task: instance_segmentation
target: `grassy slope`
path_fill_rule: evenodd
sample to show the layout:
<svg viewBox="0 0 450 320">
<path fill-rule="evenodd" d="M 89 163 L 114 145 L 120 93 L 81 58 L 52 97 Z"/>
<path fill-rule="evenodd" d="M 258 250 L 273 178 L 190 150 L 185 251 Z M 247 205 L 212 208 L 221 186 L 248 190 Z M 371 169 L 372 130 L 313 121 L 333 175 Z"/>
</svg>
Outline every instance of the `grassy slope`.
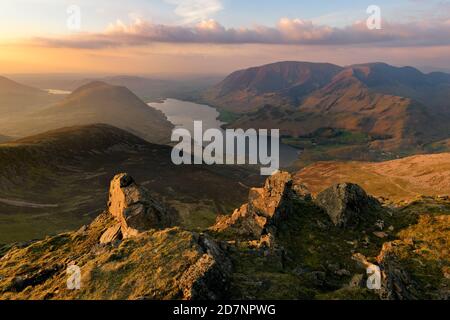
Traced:
<svg viewBox="0 0 450 320">
<path fill-rule="evenodd" d="M 53 205 L 52 207 L 34 208 L 23 206 L 13 206 L 0 202 L 0 242 L 22 241 L 71 230 L 89 222 L 103 209 L 107 196 L 109 182 L 113 176 L 119 172 L 129 172 L 132 176 L 139 177 L 139 182 L 179 210 L 186 226 L 193 229 L 211 224 L 214 220 L 217 213 L 226 213 L 244 201 L 247 190 L 241 182 L 252 185 L 258 183 L 260 176 L 243 167 L 185 166 L 174 166 L 170 159 L 171 147 L 150 144 L 122 130 L 106 125 L 89 126 L 63 129 L 11 143 L 0 145 L 0 164 L 3 169 L 0 173 L 0 198 L 39 204 Z"/>
<path fill-rule="evenodd" d="M 24 85 L 4 77 L 0 76 L 0 116 L 9 120 L 13 117 L 22 116 L 27 113 L 41 110 L 50 104 L 62 99 L 57 95 L 50 94 L 45 91 Z"/>
<path fill-rule="evenodd" d="M 14 247 L 0 264 L 0 299 L 86 299 L 90 300 L 107 299 L 137 299 L 145 297 L 152 299 L 179 299 L 181 295 L 179 281 L 184 272 L 202 256 L 192 233 L 176 229 L 169 229 L 162 231 L 151 230 L 138 238 L 124 241 L 117 246 L 99 247 L 98 239 L 111 219 L 109 215 L 103 214 L 96 219 L 85 231 L 67 233 L 35 242 L 25 247 Z M 66 285 L 67 277 L 65 266 L 72 261 L 82 269 L 81 290 L 68 290 Z M 14 278 L 20 275 L 32 275 L 34 284 L 20 292 L 8 291 L 9 286 L 14 282 Z"/>
<path fill-rule="evenodd" d="M 307 184 L 313 193 L 317 193 L 325 189 L 335 182 L 351 182 L 359 184 L 372 195 L 384 197 L 394 201 L 415 199 L 418 195 L 450 195 L 450 153 L 442 153 L 444 154 L 426 155 L 420 155 L 397 160 L 390 161 L 379 163 L 357 162 L 323 162 L 314 164 L 303 169 L 296 175 L 296 179 L 300 180 Z"/>
<path fill-rule="evenodd" d="M 0 117 L 0 125 L 3 134 L 18 137 L 33 135 L 63 127 L 79 125 L 88 125 L 96 123 L 106 123 L 133 133 L 150 142 L 157 143 L 166 143 L 170 140 L 170 136 L 173 126 L 166 118 L 163 113 L 147 105 L 128 89 L 124 87 L 114 86 L 101 82 L 93 82 L 79 88 L 60 101 L 42 110 L 22 116 L 9 119 Z"/>
<path fill-rule="evenodd" d="M 446 251 L 449 245 L 448 218 L 450 214 L 450 202 L 433 199 L 424 199 L 394 210 L 387 210 L 379 216 L 384 220 L 386 227 L 384 231 L 388 234 L 387 238 L 381 239 L 372 233 L 379 230 L 373 223 L 353 230 L 337 228 L 332 225 L 327 215 L 308 202 L 296 202 L 296 215 L 288 220 L 279 231 L 276 243 L 284 247 L 284 251 L 258 250 L 246 242 L 237 242 L 232 253 L 235 270 L 232 280 L 234 298 L 243 299 L 379 299 L 375 292 L 365 289 L 348 285 L 353 275 L 366 273 L 352 259 L 352 254 L 358 252 L 368 256 L 370 261 L 374 262 L 384 243 L 388 241 L 401 240 L 409 237 L 414 238 L 418 252 L 405 251 L 403 263 L 407 264 L 414 280 L 427 278 L 432 282 L 443 282 L 443 273 L 449 271 L 444 267 L 450 265 L 450 260 Z M 422 297 L 427 297 L 426 283 L 421 282 Z M 347 270 L 349 274 L 337 274 L 338 270 Z M 425 270 L 427 265 L 432 267 L 428 275 Z M 425 263 L 415 261 L 419 257 Z M 387 227 L 392 227 L 390 232 Z"/>
<path fill-rule="evenodd" d="M 422 298 L 437 298 L 431 294 L 435 288 L 445 290 L 447 283 L 443 274 L 447 274 L 450 263 L 448 254 L 450 201 L 431 199 L 417 200 L 403 207 L 379 212 L 386 225 L 387 238 L 381 239 L 372 233 L 378 227 L 368 221 L 356 229 L 343 229 L 334 227 L 327 216 L 310 202 L 299 200 L 294 203 L 295 212 L 278 230 L 276 241 L 284 249 L 257 249 L 250 243 L 232 237 L 228 251 L 234 265 L 231 281 L 231 299 L 378 299 L 376 293 L 363 288 L 347 286 L 353 274 L 365 274 L 365 269 L 360 269 L 351 258 L 354 252 L 361 252 L 373 262 L 385 241 L 399 241 L 398 254 L 400 261 L 417 284 Z M 101 215 L 88 229 L 56 236 L 24 246 L 16 246 L 0 263 L 0 292 L 1 298 L 22 299 L 137 299 L 145 296 L 154 299 L 170 299 L 179 298 L 178 280 L 187 267 L 198 259 L 199 255 L 192 234 L 178 229 L 170 229 L 163 231 L 151 231 L 138 238 L 124 241 L 116 246 L 98 246 L 98 238 L 108 225 L 109 216 Z M 65 284 L 66 276 L 63 266 L 74 260 L 82 269 L 82 291 L 67 291 Z M 37 276 L 31 276 L 37 283 L 18 293 L 6 290 L 17 275 L 39 275 L 42 270 L 57 270 L 42 280 Z M 6 252 L 0 247 L 0 256 Z M 339 274 L 340 269 L 348 271 Z M 411 251 L 411 238 L 414 246 Z"/>
</svg>

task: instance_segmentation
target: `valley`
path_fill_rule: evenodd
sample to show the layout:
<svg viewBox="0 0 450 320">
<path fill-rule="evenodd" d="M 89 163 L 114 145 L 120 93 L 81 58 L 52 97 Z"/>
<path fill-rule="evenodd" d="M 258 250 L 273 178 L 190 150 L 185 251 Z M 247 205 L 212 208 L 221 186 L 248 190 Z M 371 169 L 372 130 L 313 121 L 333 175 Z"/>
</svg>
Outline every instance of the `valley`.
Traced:
<svg viewBox="0 0 450 320">
<path fill-rule="evenodd" d="M 217 85 L 207 86 L 203 80 L 179 89 L 169 81 L 123 76 L 61 81 L 61 86 L 40 79 L 39 83 L 48 84 L 54 94 L 3 79 L 13 90 L 0 92 L 21 106 L 0 117 L 0 299 L 108 299 L 263 300 L 267 299 L 320 300 L 380 300 L 448 299 L 450 186 L 449 127 L 446 95 L 448 76 L 440 73 L 423 74 L 412 68 L 398 68 L 379 63 L 340 67 L 335 65 L 298 62 L 282 62 L 233 73 Z M 176 165 L 172 162 L 170 136 L 173 128 L 184 128 L 192 133 L 195 120 L 203 121 L 204 128 L 281 129 L 280 160 L 283 169 L 266 179 L 255 165 Z M 79 291 L 69 291 L 64 285 L 66 268 L 74 263 L 81 268 L 83 285 Z M 382 273 L 381 289 L 367 289 L 366 267 L 377 265 Z M 32 103 L 18 99 L 17 95 L 29 96 Z"/>
<path fill-rule="evenodd" d="M 407 317 L 422 309 L 445 315 L 450 287 L 450 0 L 357 1 L 337 0 L 296 1 L 176 0 L 92 1 L 19 0 L 0 2 L 0 151 L 0 315 L 29 318 L 41 314 L 63 317 L 67 314 L 109 318 L 108 312 L 123 319 L 137 312 L 153 319 L 288 319 L 310 315 L 324 317 L 367 318 Z M 86 311 L 84 304 L 100 309 Z"/>
<path fill-rule="evenodd" d="M 127 88 L 123 87 L 110 85 L 103 82 L 92 82 L 78 88 L 69 95 L 50 95 L 54 97 L 58 97 L 59 101 L 29 113 L 12 117 L 0 117 L 0 125 L 3 134 L 19 138 L 42 133 L 49 130 L 78 125 L 86 125 L 98 123 L 106 123 L 130 131 L 148 141 L 156 143 L 166 143 L 170 141 L 170 136 L 173 126 L 162 113 L 148 106 Z"/>
<path fill-rule="evenodd" d="M 249 168 L 228 166 L 215 167 L 205 166 L 175 166 L 170 159 L 171 147 L 151 144 L 123 130 L 105 124 L 71 127 L 45 133 L 9 143 L 0 144 L 0 164 L 2 168 L 0 175 L 0 186 L 1 198 L 5 200 L 0 202 L 0 242 L 24 241 L 70 230 L 90 221 L 101 210 L 106 196 L 105 188 L 112 176 L 121 171 L 130 172 L 143 178 L 143 183 L 182 212 L 184 224 L 195 228 L 213 222 L 218 212 L 225 212 L 245 197 L 246 186 L 251 181 L 256 182 L 261 179 L 256 171 Z M 212 186 L 228 186 L 229 193 L 223 194 L 221 190 Z"/>
<path fill-rule="evenodd" d="M 382 63 L 367 64 L 344 67 L 328 64 L 286 61 L 237 71 L 231 74 L 220 83 L 204 93 L 202 101 L 232 114 L 233 121 L 227 126 L 235 128 L 280 128 L 281 134 L 291 139 L 312 136 L 318 131 L 328 128 L 350 132 L 371 137 L 370 141 L 356 143 L 348 141 L 344 150 L 325 148 L 325 154 L 350 153 L 354 160 L 367 160 L 358 155 L 369 150 L 375 153 L 369 160 L 382 160 L 381 153 L 392 153 L 393 157 L 409 155 L 430 150 L 429 145 L 448 138 L 450 134 L 450 110 L 447 97 L 449 90 L 449 75 L 441 73 L 424 74 L 414 68 L 408 67 L 399 68 Z M 313 156 L 313 161 L 326 160 L 317 155 Z"/>
<path fill-rule="evenodd" d="M 212 128 L 219 129 L 223 132 L 225 131 L 221 128 L 227 123 L 219 120 L 219 114 L 217 110 L 207 105 L 203 105 L 192 102 L 178 100 L 169 98 L 160 103 L 149 103 L 149 105 L 162 112 L 175 127 L 187 129 L 193 137 L 194 133 L 194 121 L 202 121 L 203 131 Z M 280 163 L 281 168 L 287 168 L 292 166 L 299 158 L 299 150 L 287 144 L 281 142 L 279 147 Z M 246 150 L 247 158 L 249 154 L 248 147 Z M 226 159 L 227 155 L 225 153 L 224 158 Z"/>
<path fill-rule="evenodd" d="M 403 201 L 412 201 L 416 200 L 422 196 L 427 196 L 431 197 L 438 196 L 450 196 L 450 153 L 440 153 L 429 155 L 419 155 L 391 161 L 374 163 L 375 162 L 358 162 L 354 161 L 344 162 L 319 162 L 311 165 L 301 170 L 296 174 L 296 178 L 306 184 L 312 192 L 316 194 L 322 191 L 333 183 L 344 182 L 352 182 L 360 185 L 373 195 L 387 199 L 394 202 Z"/>
<path fill-rule="evenodd" d="M 162 300 L 217 300 L 221 299 L 244 300 L 288 299 L 297 300 L 388 300 L 449 299 L 448 258 L 446 252 L 450 239 L 448 234 L 450 206 L 449 200 L 431 197 L 394 208 L 385 205 L 369 195 L 357 185 L 347 183 L 334 185 L 312 198 L 305 187 L 294 181 L 288 172 L 279 172 L 266 180 L 263 187 L 248 190 L 249 198 L 231 214 L 221 216 L 208 228 L 193 231 L 179 225 L 177 214 L 169 209 L 167 204 L 156 199 L 151 190 L 143 187 L 127 174 L 116 175 L 111 181 L 106 208 L 90 223 L 74 231 L 48 237 L 42 240 L 0 247 L 0 299 L 14 299 L 97 300 L 101 299 Z M 68 290 L 65 285 L 65 266 L 74 263 L 80 268 L 82 285 L 79 290 Z M 382 269 L 381 287 L 375 291 L 366 287 L 366 265 L 380 265 Z"/>
</svg>

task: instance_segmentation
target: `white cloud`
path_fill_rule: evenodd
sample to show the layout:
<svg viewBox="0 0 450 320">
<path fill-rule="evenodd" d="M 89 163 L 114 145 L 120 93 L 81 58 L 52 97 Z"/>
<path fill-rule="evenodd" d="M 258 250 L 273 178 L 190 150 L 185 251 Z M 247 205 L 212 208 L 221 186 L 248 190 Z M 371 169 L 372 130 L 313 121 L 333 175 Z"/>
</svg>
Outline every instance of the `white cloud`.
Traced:
<svg viewBox="0 0 450 320">
<path fill-rule="evenodd" d="M 168 3 L 176 6 L 175 10 L 175 14 L 181 17 L 185 23 L 189 23 L 196 22 L 208 19 L 214 14 L 222 10 L 223 6 L 220 0 L 164 0 Z"/>
<path fill-rule="evenodd" d="M 336 45 L 340 46 L 349 45 L 406 46 L 438 46 L 450 44 L 450 24 L 444 23 L 423 23 L 391 24 L 385 21 L 382 30 L 369 30 L 364 22 L 358 22 L 350 26 L 340 28 L 317 25 L 307 20 L 282 18 L 276 27 L 258 26 L 251 28 L 227 28 L 212 19 L 202 21 L 192 26 L 179 26 L 156 24 L 138 18 L 131 24 L 126 24 L 119 20 L 115 23 L 110 25 L 104 33 L 89 33 L 59 38 L 44 38 L 34 39 L 37 43 L 47 46 L 65 47 L 96 48 L 145 45 L 157 42 L 174 43 L 205 43 L 228 44 L 274 44 L 305 45 Z"/>
</svg>

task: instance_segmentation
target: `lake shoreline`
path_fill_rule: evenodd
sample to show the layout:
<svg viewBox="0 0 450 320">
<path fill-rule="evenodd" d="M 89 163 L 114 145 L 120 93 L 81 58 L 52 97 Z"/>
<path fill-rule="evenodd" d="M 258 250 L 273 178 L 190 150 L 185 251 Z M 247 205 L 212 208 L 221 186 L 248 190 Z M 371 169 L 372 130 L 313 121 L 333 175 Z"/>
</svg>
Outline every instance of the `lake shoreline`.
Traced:
<svg viewBox="0 0 450 320">
<path fill-rule="evenodd" d="M 226 130 L 227 123 L 220 120 L 220 112 L 215 108 L 206 104 L 201 104 L 196 102 L 179 100 L 171 98 L 167 98 L 160 103 L 150 102 L 148 105 L 164 113 L 168 120 L 177 128 L 186 128 L 193 137 L 194 129 L 194 121 L 202 121 L 204 131 L 208 129 L 219 129 L 223 131 Z M 284 169 L 289 168 L 298 160 L 300 154 L 300 150 L 289 145 L 283 143 L 280 136 L 280 167 Z"/>
</svg>

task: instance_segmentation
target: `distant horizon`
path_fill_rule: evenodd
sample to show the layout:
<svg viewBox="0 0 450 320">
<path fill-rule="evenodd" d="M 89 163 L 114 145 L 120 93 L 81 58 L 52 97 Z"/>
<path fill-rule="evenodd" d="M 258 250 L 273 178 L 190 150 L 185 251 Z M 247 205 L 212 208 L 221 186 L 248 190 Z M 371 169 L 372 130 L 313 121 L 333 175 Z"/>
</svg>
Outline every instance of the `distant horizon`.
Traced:
<svg viewBox="0 0 450 320">
<path fill-rule="evenodd" d="M 450 73 L 450 68 L 442 68 L 431 66 L 422 66 L 394 64 L 382 61 L 374 61 L 351 64 L 339 64 L 325 61 L 319 62 L 313 61 L 291 60 L 278 60 L 263 64 L 251 65 L 246 66 L 239 69 L 234 69 L 227 72 L 202 73 L 184 72 L 177 73 L 171 72 L 141 73 L 134 73 L 130 72 L 118 73 L 111 72 L 111 73 L 100 72 L 96 73 L 72 72 L 56 72 L 48 73 L 44 72 L 28 73 L 6 73 L 0 74 L 0 76 L 9 77 L 72 77 L 77 80 L 81 77 L 87 78 L 96 77 L 94 78 L 103 77 L 134 77 L 161 80 L 176 80 L 175 77 L 195 78 L 216 77 L 226 76 L 236 71 L 278 63 L 287 62 L 323 63 L 327 63 L 343 67 L 348 67 L 354 65 L 364 64 L 385 63 L 394 67 L 400 68 L 405 67 L 411 67 L 416 69 L 425 74 L 427 74 L 435 72 Z"/>
</svg>

